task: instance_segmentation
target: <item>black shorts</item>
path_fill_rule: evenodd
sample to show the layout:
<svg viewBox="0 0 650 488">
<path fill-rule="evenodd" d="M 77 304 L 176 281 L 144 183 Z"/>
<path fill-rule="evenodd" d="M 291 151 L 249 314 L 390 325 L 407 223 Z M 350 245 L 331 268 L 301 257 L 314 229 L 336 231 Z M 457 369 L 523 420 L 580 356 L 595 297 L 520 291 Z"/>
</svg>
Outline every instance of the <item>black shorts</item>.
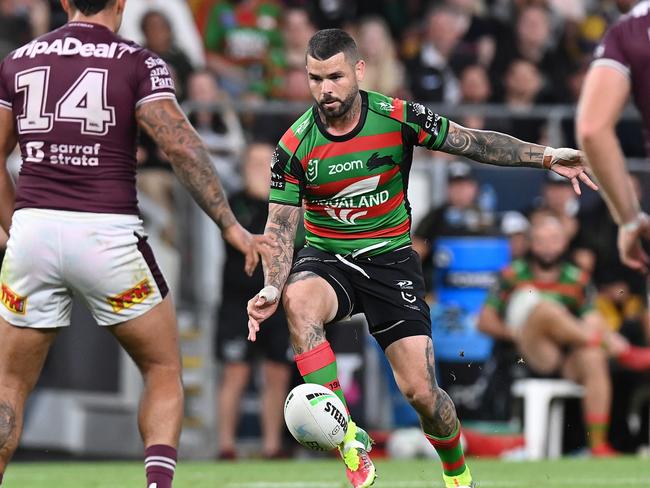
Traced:
<svg viewBox="0 0 650 488">
<path fill-rule="evenodd" d="M 293 355 L 290 346 L 288 326 L 281 304 L 274 315 L 262 323 L 255 342 L 248 341 L 248 318 L 246 309 L 248 299 L 254 296 L 254 291 L 248 297 L 225 294 L 219 311 L 215 350 L 218 359 L 226 363 L 239 362 L 249 362 L 258 357 L 276 362 L 289 364 L 293 362 Z"/>
<path fill-rule="evenodd" d="M 420 259 L 411 246 L 373 257 L 356 257 L 335 255 L 309 247 L 302 248 L 290 273 L 311 272 L 325 279 L 335 290 L 338 300 L 338 310 L 333 323 L 357 313 L 364 313 L 368 322 L 370 332 L 384 350 L 392 343 L 404 337 L 423 335 L 431 336 L 430 310 L 424 299 L 425 290 Z"/>
</svg>

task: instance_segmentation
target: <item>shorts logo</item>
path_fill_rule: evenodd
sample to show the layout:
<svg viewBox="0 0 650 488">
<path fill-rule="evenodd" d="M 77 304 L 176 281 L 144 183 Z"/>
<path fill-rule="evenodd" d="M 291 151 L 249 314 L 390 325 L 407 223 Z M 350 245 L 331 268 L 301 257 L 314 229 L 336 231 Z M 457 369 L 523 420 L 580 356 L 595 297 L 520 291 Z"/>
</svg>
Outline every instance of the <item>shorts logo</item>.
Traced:
<svg viewBox="0 0 650 488">
<path fill-rule="evenodd" d="M 144 279 L 134 287 L 115 296 L 106 298 L 108 302 L 112 307 L 114 312 L 117 313 L 129 308 L 136 304 L 142 303 L 148 296 L 152 294 L 152 289 L 148 279 Z"/>
<path fill-rule="evenodd" d="M 413 289 L 413 281 L 409 280 L 398 280 L 400 281 L 396 281 L 396 285 L 401 289 L 406 289 L 410 290 Z"/>
<path fill-rule="evenodd" d="M 15 292 L 7 285 L 3 282 L 1 290 L 1 298 L 2 302 L 7 309 L 11 312 L 16 314 L 25 315 L 26 310 L 27 298 L 19 295 Z"/>
<path fill-rule="evenodd" d="M 409 293 L 401 292 L 401 295 L 404 300 L 409 303 L 414 303 L 417 299 L 418 298 L 414 295 Z"/>
</svg>

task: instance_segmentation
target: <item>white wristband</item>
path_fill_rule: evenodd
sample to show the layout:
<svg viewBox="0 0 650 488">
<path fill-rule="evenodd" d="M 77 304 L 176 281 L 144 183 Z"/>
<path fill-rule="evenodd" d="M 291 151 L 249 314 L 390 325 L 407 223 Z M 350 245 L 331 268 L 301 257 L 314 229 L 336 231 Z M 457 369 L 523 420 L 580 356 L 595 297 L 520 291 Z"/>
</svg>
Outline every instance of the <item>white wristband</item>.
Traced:
<svg viewBox="0 0 650 488">
<path fill-rule="evenodd" d="M 569 148 L 553 148 L 549 146 L 545 148 L 543 156 L 543 167 L 550 170 L 553 165 L 563 160 L 570 161 L 575 159 L 579 155 L 579 151 Z"/>
<path fill-rule="evenodd" d="M 264 298 L 267 303 L 273 303 L 277 302 L 280 296 L 280 292 L 276 287 L 271 285 L 267 285 L 258 294 L 260 298 Z"/>
</svg>

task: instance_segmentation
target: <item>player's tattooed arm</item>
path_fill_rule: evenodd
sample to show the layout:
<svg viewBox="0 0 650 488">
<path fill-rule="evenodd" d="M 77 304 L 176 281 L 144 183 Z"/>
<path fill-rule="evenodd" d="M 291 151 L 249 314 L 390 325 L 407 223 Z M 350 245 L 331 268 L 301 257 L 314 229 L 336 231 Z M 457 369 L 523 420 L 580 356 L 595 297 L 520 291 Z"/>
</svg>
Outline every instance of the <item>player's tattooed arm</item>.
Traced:
<svg viewBox="0 0 650 488">
<path fill-rule="evenodd" d="M 464 127 L 450 121 L 449 131 L 445 141 L 440 148 L 441 151 L 466 157 L 482 163 L 503 166 L 522 166 L 539 168 L 543 167 L 544 152 L 546 147 L 541 145 L 525 142 L 503 133 L 498 132 L 470 129 Z"/>
<path fill-rule="evenodd" d="M 158 146 L 167 156 L 177 176 L 203 210 L 215 221 L 219 227 L 223 230 L 235 224 L 236 220 L 231 210 L 226 196 L 217 173 L 210 159 L 207 149 L 199 136 L 189 122 L 175 100 L 163 99 L 142 104 L 137 108 L 136 115 L 138 124 L 155 141 Z"/>
<path fill-rule="evenodd" d="M 275 240 L 275 247 L 270 251 L 268 260 L 264 259 L 264 264 L 265 286 L 273 286 L 280 290 L 284 288 L 286 282 L 293 262 L 294 242 L 296 232 L 302 213 L 300 207 L 271 203 L 269 206 L 269 214 L 265 230 L 265 235 L 269 236 Z"/>
</svg>

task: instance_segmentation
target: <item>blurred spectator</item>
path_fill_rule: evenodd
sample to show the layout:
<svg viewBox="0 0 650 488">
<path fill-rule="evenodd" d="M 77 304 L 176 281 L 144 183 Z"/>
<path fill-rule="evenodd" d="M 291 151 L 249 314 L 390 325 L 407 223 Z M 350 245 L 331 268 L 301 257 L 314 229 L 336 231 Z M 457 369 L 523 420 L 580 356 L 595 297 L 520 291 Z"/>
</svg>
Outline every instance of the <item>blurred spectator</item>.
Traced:
<svg viewBox="0 0 650 488">
<path fill-rule="evenodd" d="M 50 13 L 49 6 L 45 0 L 0 0 L 0 60 L 15 49 L 29 42 L 34 38 L 42 35 L 49 31 Z"/>
<path fill-rule="evenodd" d="M 531 222 L 538 216 L 547 217 L 547 211 L 561 221 L 570 240 L 574 238 L 578 232 L 579 226 L 577 218 L 580 203 L 569 180 L 562 177 L 551 171 L 547 171 L 544 176 L 544 181 L 541 190 L 541 196 L 538 200 L 534 202 L 534 209 L 530 213 L 529 218 Z"/>
<path fill-rule="evenodd" d="M 370 17 L 361 21 L 358 33 L 358 44 L 361 55 L 366 64 L 364 81 L 360 84 L 361 89 L 384 93 L 390 96 L 399 96 L 403 94 L 404 84 L 404 68 L 398 59 L 395 46 L 386 22 L 381 17 Z"/>
<path fill-rule="evenodd" d="M 482 66 L 478 64 L 472 64 L 464 68 L 460 75 L 460 84 L 461 98 L 460 102 L 464 104 L 481 104 L 488 103 L 492 92 L 491 84 L 486 69 Z M 484 115 L 477 112 L 471 115 L 467 115 L 458 120 L 460 124 L 466 127 L 474 129 L 495 129 L 495 124 L 487 119 Z"/>
<path fill-rule="evenodd" d="M 187 80 L 193 69 L 193 67 L 189 59 L 183 51 L 179 49 L 176 43 L 169 20 L 163 13 L 155 10 L 150 10 L 145 13 L 141 20 L 141 29 L 144 36 L 144 46 L 159 56 L 174 70 L 177 90 L 177 96 L 179 100 L 183 100 L 186 96 Z"/>
<path fill-rule="evenodd" d="M 241 410 L 241 400 L 250 378 L 254 359 L 261 358 L 261 387 L 261 404 L 259 409 L 261 423 L 263 456 L 267 458 L 279 457 L 282 452 L 282 436 L 284 429 L 282 409 L 288 389 L 293 356 L 290 352 L 288 327 L 284 313 L 280 311 L 267 320 L 255 343 L 247 341 L 247 323 L 246 306 L 248 299 L 262 287 L 264 280 L 262 270 L 259 266 L 251 279 L 240 272 L 244 263 L 242 255 L 227 244 L 225 263 L 223 269 L 223 290 L 216 339 L 217 356 L 223 363 L 222 377 L 218 384 L 218 420 L 219 458 L 232 459 L 236 457 L 236 433 Z M 275 148 L 269 144 L 252 143 L 248 148 L 244 157 L 243 172 L 244 190 L 229 199 L 234 214 L 246 229 L 253 233 L 263 233 L 267 219 L 270 178 L 270 163 Z"/>
<path fill-rule="evenodd" d="M 564 85 L 565 70 L 568 65 L 568 60 L 562 57 L 554 46 L 551 34 L 551 24 L 549 11 L 544 7 L 537 5 L 523 7 L 517 16 L 514 28 L 505 25 L 502 31 L 506 33 L 500 37 L 495 57 L 492 65 L 493 77 L 497 80 L 504 78 L 504 73 L 509 69 L 514 59 L 523 59 L 537 67 L 539 73 L 548 79 L 542 79 L 542 85 L 550 90 L 556 89 L 561 90 Z"/>
<path fill-rule="evenodd" d="M 212 73 L 206 70 L 200 70 L 190 75 L 188 82 L 188 101 L 193 106 L 189 111 L 189 118 L 206 145 L 213 163 L 227 192 L 231 192 L 240 187 L 237 165 L 245 146 L 244 135 L 239 118 L 230 105 L 228 96 L 218 85 Z M 197 104 L 206 108 L 196 107 Z M 215 110 L 218 106 L 219 110 Z"/>
<path fill-rule="evenodd" d="M 407 62 L 407 71 L 409 75 L 409 85 L 413 98 L 419 101 L 457 103 L 460 98 L 460 93 L 457 79 L 450 65 L 454 52 L 460 40 L 468 28 L 468 17 L 456 9 L 443 5 L 432 9 L 426 17 L 425 22 L 424 34 L 420 48 L 414 57 Z"/>
<path fill-rule="evenodd" d="M 222 88 L 234 96 L 251 93 L 264 97 L 274 94 L 281 88 L 281 69 L 284 62 L 283 42 L 280 26 L 282 7 L 272 0 L 243 0 L 239 1 L 219 0 L 212 5 L 206 21 L 204 35 L 208 67 L 218 75 Z"/>
<path fill-rule="evenodd" d="M 542 80 L 539 70 L 534 64 L 522 59 L 517 59 L 512 61 L 504 76 L 504 92 L 502 101 L 507 107 L 516 112 L 525 113 L 537 103 L 542 89 Z M 544 121 L 536 118 L 525 117 L 502 122 L 507 125 L 507 132 L 517 138 L 538 143 L 543 143 L 543 131 Z"/>
<path fill-rule="evenodd" d="M 529 238 L 528 236 L 530 225 L 528 221 L 524 215 L 516 211 L 509 211 L 504 213 L 501 220 L 500 229 L 501 233 L 509 239 L 511 260 L 523 258 L 527 255 L 529 248 Z"/>
<path fill-rule="evenodd" d="M 481 331 L 501 340 L 512 340 L 534 374 L 546 376 L 559 375 L 582 384 L 586 391 L 583 401 L 583 412 L 588 431 L 588 441 L 593 456 L 608 456 L 616 453 L 606 441 L 610 419 L 611 391 L 612 387 L 608 367 L 607 356 L 616 357 L 621 364 L 631 369 L 641 370 L 650 368 L 650 349 L 632 346 L 620 335 L 609 330 L 602 316 L 594 310 L 588 275 L 562 258 L 569 244 L 563 225 L 555 217 L 547 216 L 531 222 L 530 240 L 531 250 L 529 257 L 515 261 L 501 273 L 499 283 L 492 291 L 480 313 L 478 326 Z"/>
<path fill-rule="evenodd" d="M 302 8 L 290 8 L 284 13 L 282 33 L 284 40 L 284 48 L 285 62 L 288 69 L 299 68 L 304 72 L 306 63 L 305 56 L 309 40 L 316 31 L 307 11 Z"/>
<path fill-rule="evenodd" d="M 459 51 L 466 57 L 479 64 L 486 67 L 490 65 L 495 55 L 496 45 L 494 37 L 492 33 L 493 29 L 488 19 L 482 13 L 484 3 L 480 0 L 446 0 L 447 4 L 465 13 L 470 19 L 468 29 L 460 43 Z"/>
<path fill-rule="evenodd" d="M 433 273 L 432 248 L 437 238 L 444 236 L 472 236 L 490 234 L 494 232 L 493 224 L 480 209 L 477 200 L 479 192 L 478 183 L 469 164 L 459 161 L 449 163 L 448 172 L 447 199 L 444 204 L 429 211 L 420 222 L 413 234 L 413 247 L 422 259 L 424 275 L 428 291 L 432 285 L 430 281 Z"/>
<path fill-rule="evenodd" d="M 127 0 L 119 34 L 140 44 L 144 43 L 144 35 L 141 29 L 141 19 L 149 10 L 155 10 L 162 13 L 170 21 L 173 38 L 177 40 L 179 49 L 186 54 L 195 68 L 199 68 L 205 66 L 205 57 L 202 42 L 190 8 L 185 0 Z"/>
<path fill-rule="evenodd" d="M 643 294 L 645 290 L 644 280 L 642 275 L 622 265 L 619 255 L 617 243 L 618 227 L 607 208 L 605 201 L 601 199 L 597 204 L 588 210 L 579 214 L 579 231 L 574 243 L 576 261 L 582 268 L 591 273 L 596 286 L 619 281 L 626 283 L 626 287 L 636 294 Z M 631 176 L 631 184 L 640 202 L 643 198 L 642 187 L 637 177 Z"/>
</svg>

